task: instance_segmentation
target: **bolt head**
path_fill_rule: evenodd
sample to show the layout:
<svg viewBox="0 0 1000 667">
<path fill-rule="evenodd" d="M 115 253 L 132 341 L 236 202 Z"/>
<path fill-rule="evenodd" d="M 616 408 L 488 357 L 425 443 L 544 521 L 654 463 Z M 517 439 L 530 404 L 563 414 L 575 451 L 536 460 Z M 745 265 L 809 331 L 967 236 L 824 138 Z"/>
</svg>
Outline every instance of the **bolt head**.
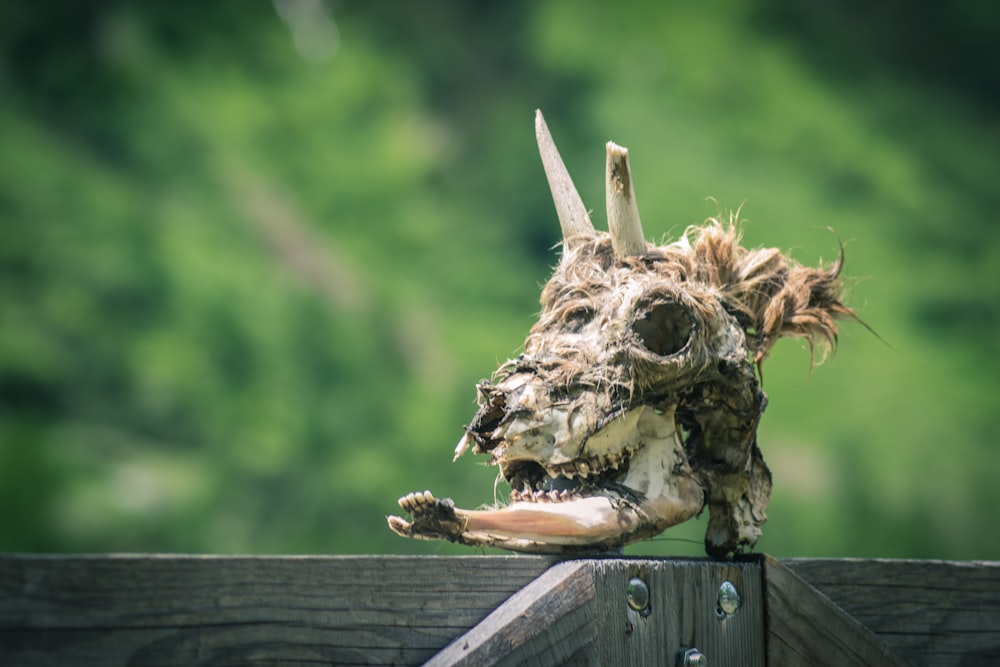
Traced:
<svg viewBox="0 0 1000 667">
<path fill-rule="evenodd" d="M 629 580 L 626 590 L 626 600 L 628 604 L 632 609 L 641 613 L 648 613 L 650 594 L 647 584 L 640 577 L 634 577 Z"/>
<path fill-rule="evenodd" d="M 718 594 L 718 608 L 721 613 L 727 615 L 732 615 L 739 609 L 741 601 L 738 590 L 734 584 L 730 581 L 726 580 L 720 586 Z"/>
</svg>

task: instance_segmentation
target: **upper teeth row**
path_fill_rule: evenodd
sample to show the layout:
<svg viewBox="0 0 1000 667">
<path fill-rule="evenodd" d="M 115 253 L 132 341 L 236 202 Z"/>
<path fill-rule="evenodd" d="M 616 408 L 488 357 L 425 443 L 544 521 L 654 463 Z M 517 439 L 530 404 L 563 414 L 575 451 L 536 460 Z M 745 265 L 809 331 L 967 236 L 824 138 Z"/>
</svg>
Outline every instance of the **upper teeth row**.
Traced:
<svg viewBox="0 0 1000 667">
<path fill-rule="evenodd" d="M 616 469 L 634 452 L 635 448 L 629 448 L 621 452 L 592 457 L 585 460 L 567 462 L 567 463 L 549 465 L 545 467 L 547 474 L 553 478 L 560 476 L 572 479 L 578 475 L 584 477 L 610 469 Z"/>
<path fill-rule="evenodd" d="M 578 461 L 546 466 L 546 470 L 549 476 L 553 478 L 561 476 L 571 479 L 575 478 L 578 474 L 582 477 L 586 477 L 593 472 L 597 472 L 603 469 L 595 459 L 590 459 L 586 461 Z"/>
</svg>

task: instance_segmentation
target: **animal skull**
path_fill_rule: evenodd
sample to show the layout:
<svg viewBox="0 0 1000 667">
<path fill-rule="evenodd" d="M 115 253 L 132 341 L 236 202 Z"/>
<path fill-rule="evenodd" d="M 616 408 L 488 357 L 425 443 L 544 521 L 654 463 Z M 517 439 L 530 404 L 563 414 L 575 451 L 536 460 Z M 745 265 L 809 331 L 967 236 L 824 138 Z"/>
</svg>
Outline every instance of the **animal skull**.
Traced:
<svg viewBox="0 0 1000 667">
<path fill-rule="evenodd" d="M 412 519 L 388 516 L 389 527 L 403 537 L 441 539 L 535 553 L 555 553 L 615 548 L 657 534 L 700 513 L 706 504 L 710 514 L 705 543 L 708 554 L 719 557 L 757 543 L 771 491 L 771 476 L 756 443 L 756 430 L 767 399 L 758 382 L 760 365 L 778 338 L 792 335 L 835 346 L 838 317 L 855 317 L 840 299 L 842 258 L 826 270 L 798 266 L 775 249 L 743 249 L 735 225 L 712 220 L 667 246 L 646 243 L 637 211 L 627 149 L 607 143 L 607 210 L 610 234 L 595 231 L 539 111 L 535 113 L 537 141 L 563 232 L 563 257 L 541 295 L 542 312 L 525 342 L 523 354 L 503 364 L 490 380 L 477 385 L 479 408 L 455 451 L 455 459 L 468 450 L 487 455 L 511 488 L 507 506 L 481 510 L 463 510 L 426 492 L 409 494 L 398 501 Z"/>
</svg>

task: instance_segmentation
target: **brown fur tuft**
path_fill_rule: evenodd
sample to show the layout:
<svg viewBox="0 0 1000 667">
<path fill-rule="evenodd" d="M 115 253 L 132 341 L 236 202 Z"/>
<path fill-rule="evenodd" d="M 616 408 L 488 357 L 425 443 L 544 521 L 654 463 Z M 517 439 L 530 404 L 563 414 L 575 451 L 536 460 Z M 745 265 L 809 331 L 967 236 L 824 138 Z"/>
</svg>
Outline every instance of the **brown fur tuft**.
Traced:
<svg viewBox="0 0 1000 667">
<path fill-rule="evenodd" d="M 704 225 L 689 227 L 680 241 L 662 246 L 647 245 L 646 253 L 615 262 L 609 235 L 601 233 L 581 241 L 568 251 L 541 295 L 542 314 L 532 333 L 548 331 L 557 322 L 566 327 L 591 313 L 595 302 L 609 297 L 623 281 L 644 274 L 683 284 L 697 306 L 702 297 L 716 296 L 745 332 L 749 349 L 759 368 L 778 339 L 786 336 L 806 339 L 812 353 L 818 347 L 825 348 L 817 363 L 837 344 L 838 318 L 860 319 L 842 301 L 843 288 L 840 275 L 843 264 L 843 247 L 837 261 L 828 267 L 803 267 L 774 248 L 748 249 L 742 246 L 737 219 L 734 213 L 726 224 L 712 217 Z M 571 368 L 588 361 L 581 359 L 564 359 Z M 569 376 L 578 376 L 581 369 L 567 370 Z"/>
</svg>

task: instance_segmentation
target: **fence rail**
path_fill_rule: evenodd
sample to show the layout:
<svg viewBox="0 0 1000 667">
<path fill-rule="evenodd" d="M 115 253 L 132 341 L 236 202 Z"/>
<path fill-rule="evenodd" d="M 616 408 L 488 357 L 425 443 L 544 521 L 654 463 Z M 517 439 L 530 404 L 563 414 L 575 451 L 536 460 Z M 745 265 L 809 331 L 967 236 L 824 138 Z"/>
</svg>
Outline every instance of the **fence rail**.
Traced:
<svg viewBox="0 0 1000 667">
<path fill-rule="evenodd" d="M 765 555 L 729 562 L 694 559 L 591 558 L 568 560 L 521 556 L 422 557 L 244 557 L 118 555 L 80 556 L 0 555 L 0 665 L 228 665 L 265 664 L 404 665 L 672 665 L 697 650 L 709 665 L 1000 665 L 1000 563 L 875 560 L 776 560 Z"/>
</svg>

